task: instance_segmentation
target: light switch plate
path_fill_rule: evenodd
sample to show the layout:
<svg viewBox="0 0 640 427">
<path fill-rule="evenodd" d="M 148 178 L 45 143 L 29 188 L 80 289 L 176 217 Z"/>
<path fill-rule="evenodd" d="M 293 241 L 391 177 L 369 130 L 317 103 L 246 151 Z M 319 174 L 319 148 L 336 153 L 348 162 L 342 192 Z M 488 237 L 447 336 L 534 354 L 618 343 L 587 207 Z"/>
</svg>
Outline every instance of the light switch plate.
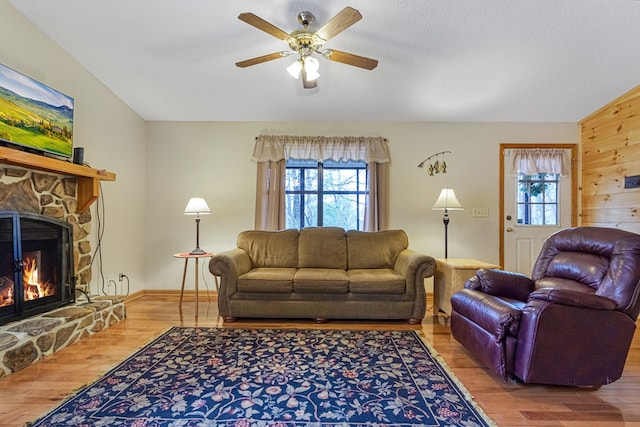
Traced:
<svg viewBox="0 0 640 427">
<path fill-rule="evenodd" d="M 485 218 L 489 216 L 489 209 L 487 208 L 472 208 L 472 217 L 477 218 Z"/>
</svg>

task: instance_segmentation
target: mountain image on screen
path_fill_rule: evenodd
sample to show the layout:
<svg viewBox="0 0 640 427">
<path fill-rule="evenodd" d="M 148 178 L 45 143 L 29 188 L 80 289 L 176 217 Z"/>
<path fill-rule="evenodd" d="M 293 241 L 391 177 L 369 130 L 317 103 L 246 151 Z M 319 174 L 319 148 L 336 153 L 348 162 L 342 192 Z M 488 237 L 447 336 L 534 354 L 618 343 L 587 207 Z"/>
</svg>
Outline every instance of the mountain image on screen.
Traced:
<svg viewBox="0 0 640 427">
<path fill-rule="evenodd" d="M 41 154 L 48 153 L 67 158 L 71 158 L 73 151 L 73 99 L 51 88 L 5 66 L 0 64 L 0 141 L 6 145 L 11 145 Z"/>
</svg>

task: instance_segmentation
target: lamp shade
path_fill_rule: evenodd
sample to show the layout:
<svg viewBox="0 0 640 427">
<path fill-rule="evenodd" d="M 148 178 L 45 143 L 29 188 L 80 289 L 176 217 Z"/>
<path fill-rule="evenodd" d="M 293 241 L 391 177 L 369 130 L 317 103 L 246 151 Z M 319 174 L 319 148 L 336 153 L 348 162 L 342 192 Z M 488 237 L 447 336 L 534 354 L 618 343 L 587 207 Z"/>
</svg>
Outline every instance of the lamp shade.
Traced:
<svg viewBox="0 0 640 427">
<path fill-rule="evenodd" d="M 184 215 L 192 215 L 207 214 L 212 213 L 207 203 L 204 198 L 191 198 L 188 203 L 184 211 Z"/>
<path fill-rule="evenodd" d="M 304 60 L 304 67 L 307 76 L 307 80 L 312 81 L 317 79 L 321 75 L 318 73 L 319 65 L 318 60 L 310 56 L 306 56 Z"/>
<path fill-rule="evenodd" d="M 460 203 L 456 197 L 453 189 L 447 188 L 442 189 L 438 198 L 432 208 L 432 210 L 464 210 L 463 206 Z"/>
<path fill-rule="evenodd" d="M 295 60 L 291 65 L 287 67 L 287 71 L 293 78 L 298 79 L 301 73 L 301 71 L 303 67 L 301 60 Z"/>
</svg>

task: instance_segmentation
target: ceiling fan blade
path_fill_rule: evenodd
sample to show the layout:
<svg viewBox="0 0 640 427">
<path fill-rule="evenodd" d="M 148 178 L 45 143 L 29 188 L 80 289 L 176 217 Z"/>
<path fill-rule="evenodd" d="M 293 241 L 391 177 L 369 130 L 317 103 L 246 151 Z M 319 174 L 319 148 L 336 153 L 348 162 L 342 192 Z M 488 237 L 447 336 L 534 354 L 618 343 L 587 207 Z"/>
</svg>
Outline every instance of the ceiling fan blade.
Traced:
<svg viewBox="0 0 640 427">
<path fill-rule="evenodd" d="M 334 37 L 361 19 L 363 18 L 359 11 L 350 7 L 346 7 L 321 27 L 315 34 L 322 39 L 326 41 Z"/>
<path fill-rule="evenodd" d="M 236 63 L 237 67 L 243 68 L 259 64 L 265 62 L 281 58 L 288 55 L 286 52 L 276 52 L 273 53 L 257 57 L 242 61 Z"/>
<path fill-rule="evenodd" d="M 238 19 L 263 31 L 279 39 L 284 40 L 288 39 L 291 35 L 277 27 L 252 13 L 247 12 L 245 13 L 241 13 L 238 17 Z"/>
<path fill-rule="evenodd" d="M 330 49 L 324 53 L 324 56 L 333 61 L 334 61 L 358 67 L 369 70 L 372 70 L 376 68 L 378 63 L 378 60 L 336 50 Z"/>
</svg>

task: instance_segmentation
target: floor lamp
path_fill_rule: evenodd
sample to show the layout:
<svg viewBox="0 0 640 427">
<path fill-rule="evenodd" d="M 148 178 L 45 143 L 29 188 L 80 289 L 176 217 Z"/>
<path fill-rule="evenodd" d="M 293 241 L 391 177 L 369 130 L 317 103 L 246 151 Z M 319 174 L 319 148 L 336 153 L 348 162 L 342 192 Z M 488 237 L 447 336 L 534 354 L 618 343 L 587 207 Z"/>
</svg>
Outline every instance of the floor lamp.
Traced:
<svg viewBox="0 0 640 427">
<path fill-rule="evenodd" d="M 444 212 L 443 221 L 445 229 L 445 259 L 449 258 L 448 257 L 448 227 L 449 221 L 448 210 L 464 210 L 463 206 L 459 202 L 456 197 L 453 189 L 447 188 L 442 189 L 438 198 L 432 208 L 432 210 L 443 210 Z"/>
<path fill-rule="evenodd" d="M 196 248 L 189 253 L 192 255 L 201 255 L 207 253 L 203 250 L 199 248 L 199 232 L 200 214 L 207 214 L 212 213 L 206 201 L 202 198 L 191 198 L 188 203 L 184 211 L 184 215 L 196 215 Z"/>
</svg>

